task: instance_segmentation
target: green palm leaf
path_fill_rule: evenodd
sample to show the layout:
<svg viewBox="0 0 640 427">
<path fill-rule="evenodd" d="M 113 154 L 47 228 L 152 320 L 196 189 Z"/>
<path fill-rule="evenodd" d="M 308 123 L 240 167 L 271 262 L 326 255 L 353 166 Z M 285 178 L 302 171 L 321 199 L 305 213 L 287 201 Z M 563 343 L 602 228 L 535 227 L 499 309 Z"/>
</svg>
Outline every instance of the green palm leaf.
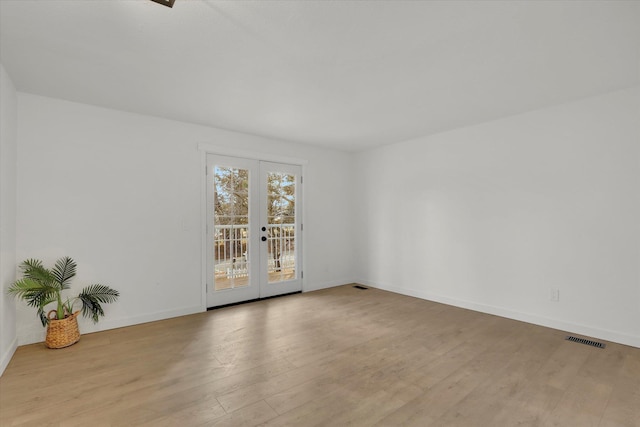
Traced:
<svg viewBox="0 0 640 427">
<path fill-rule="evenodd" d="M 11 295 L 24 300 L 30 306 L 38 308 L 38 315 L 44 327 L 48 322 L 44 313 L 44 307 L 50 303 L 57 300 L 58 290 L 56 287 L 40 282 L 31 278 L 26 278 L 15 281 L 8 289 L 7 292 Z"/>
<path fill-rule="evenodd" d="M 116 301 L 119 296 L 119 292 L 105 285 L 94 284 L 84 288 L 78 297 L 82 302 L 82 315 L 92 319 L 94 323 L 98 322 L 99 317 L 104 315 L 104 311 L 102 308 L 101 303 L 110 303 Z"/>
<path fill-rule="evenodd" d="M 77 265 L 73 259 L 69 257 L 65 257 L 58 260 L 55 265 L 51 272 L 56 281 L 60 285 L 60 289 L 69 289 L 69 282 L 76 274 L 76 269 Z"/>
<path fill-rule="evenodd" d="M 30 278 L 24 278 L 16 281 L 8 288 L 7 292 L 26 301 L 29 306 L 36 307 L 42 304 L 46 300 L 57 297 L 56 296 L 58 289 L 50 285 L 42 283 Z"/>
<path fill-rule="evenodd" d="M 19 266 L 23 271 L 23 276 L 43 284 L 50 284 L 55 281 L 55 278 L 51 272 L 41 264 L 43 263 L 39 260 L 32 259 L 28 259 Z"/>
<path fill-rule="evenodd" d="M 57 296 L 56 298 L 55 296 L 48 299 L 45 299 L 39 307 L 38 306 L 37 314 L 43 326 L 45 326 L 49 323 L 49 319 L 45 310 L 44 309 L 45 306 L 49 304 L 57 301 Z"/>
</svg>

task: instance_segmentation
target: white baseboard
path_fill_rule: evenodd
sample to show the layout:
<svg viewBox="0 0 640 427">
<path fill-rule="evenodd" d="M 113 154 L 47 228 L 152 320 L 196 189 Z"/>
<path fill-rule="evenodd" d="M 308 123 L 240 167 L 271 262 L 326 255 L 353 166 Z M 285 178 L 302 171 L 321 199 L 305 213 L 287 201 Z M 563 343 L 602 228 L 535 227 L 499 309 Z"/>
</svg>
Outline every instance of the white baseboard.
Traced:
<svg viewBox="0 0 640 427">
<path fill-rule="evenodd" d="M 305 284 L 303 286 L 303 292 L 307 292 L 324 289 L 333 287 L 340 286 L 351 283 L 355 283 L 353 279 L 341 279 L 339 280 L 334 280 L 325 282 Z"/>
<path fill-rule="evenodd" d="M 1 355 L 0 362 L 0 376 L 3 374 L 18 346 L 18 340 L 16 336 L 11 343 L 9 347 L 5 352 L 5 353 Z"/>
<path fill-rule="evenodd" d="M 46 333 L 45 334 L 46 329 L 40 326 L 38 322 L 39 332 L 24 332 L 18 331 L 18 346 L 33 344 L 35 343 L 44 342 Z"/>
<path fill-rule="evenodd" d="M 108 319 L 103 319 L 97 324 L 80 324 L 81 334 L 87 334 L 107 330 L 130 326 L 187 315 L 198 313 L 205 311 L 199 306 L 187 307 L 164 311 L 117 319 L 112 320 Z M 45 331 L 43 327 L 39 332 L 23 332 L 22 334 L 18 331 L 19 338 L 18 340 L 20 345 L 26 345 L 45 341 Z"/>
<path fill-rule="evenodd" d="M 91 332 L 95 332 L 129 326 L 172 318 L 204 312 L 204 311 L 200 305 L 197 306 L 187 307 L 136 316 L 121 319 L 109 320 L 101 320 L 99 324 L 98 323 L 99 328 Z"/>
<path fill-rule="evenodd" d="M 507 318 L 550 328 L 613 342 L 634 347 L 640 348 L 640 336 L 637 336 L 575 323 L 545 317 L 533 314 L 520 312 L 500 307 L 477 303 L 470 301 L 456 299 L 426 292 L 415 290 L 395 287 L 389 284 L 372 282 L 367 280 L 359 280 L 358 283 L 368 286 L 400 294 L 449 305 Z"/>
</svg>

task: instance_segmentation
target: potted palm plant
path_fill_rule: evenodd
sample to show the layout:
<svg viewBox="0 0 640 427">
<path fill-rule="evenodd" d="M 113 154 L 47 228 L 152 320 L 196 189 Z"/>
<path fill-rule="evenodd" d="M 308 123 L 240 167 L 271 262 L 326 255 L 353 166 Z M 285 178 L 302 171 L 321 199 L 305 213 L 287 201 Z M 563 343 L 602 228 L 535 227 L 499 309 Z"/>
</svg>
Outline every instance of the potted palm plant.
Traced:
<svg viewBox="0 0 640 427">
<path fill-rule="evenodd" d="M 28 259 L 20 264 L 20 268 L 23 272 L 23 277 L 12 284 L 8 290 L 9 294 L 23 300 L 30 306 L 37 308 L 37 314 L 43 326 L 47 326 L 47 333 L 45 344 L 50 348 L 61 348 L 69 346 L 77 342 L 80 336 L 77 320 L 79 313 L 97 323 L 100 316 L 104 316 L 104 311 L 101 304 L 115 302 L 119 296 L 119 292 L 107 286 L 99 284 L 93 284 L 86 287 L 75 297 L 63 300 L 62 291 L 69 289 L 71 280 L 76 274 L 76 262 L 67 256 L 58 260 L 52 270 L 44 267 L 42 261 L 35 259 Z M 57 307 L 47 313 L 44 308 L 55 303 Z M 77 303 L 81 303 L 81 310 L 74 311 L 74 307 Z"/>
</svg>

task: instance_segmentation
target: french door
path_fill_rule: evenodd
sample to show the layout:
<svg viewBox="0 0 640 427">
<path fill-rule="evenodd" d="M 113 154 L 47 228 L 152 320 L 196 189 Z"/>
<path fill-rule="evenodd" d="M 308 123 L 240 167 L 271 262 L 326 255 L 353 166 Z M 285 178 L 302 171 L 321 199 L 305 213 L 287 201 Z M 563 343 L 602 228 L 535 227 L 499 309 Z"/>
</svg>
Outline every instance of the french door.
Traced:
<svg viewBox="0 0 640 427">
<path fill-rule="evenodd" d="M 302 287 L 300 266 L 301 256 L 301 166 L 208 154 L 207 159 L 207 306 L 212 307 L 299 291 Z"/>
</svg>

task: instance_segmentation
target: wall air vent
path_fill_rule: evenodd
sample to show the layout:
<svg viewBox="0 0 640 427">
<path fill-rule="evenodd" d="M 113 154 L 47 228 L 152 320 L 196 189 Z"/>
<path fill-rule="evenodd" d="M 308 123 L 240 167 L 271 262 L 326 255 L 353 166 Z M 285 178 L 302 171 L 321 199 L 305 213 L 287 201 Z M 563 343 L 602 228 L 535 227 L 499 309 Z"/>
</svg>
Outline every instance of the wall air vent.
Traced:
<svg viewBox="0 0 640 427">
<path fill-rule="evenodd" d="M 607 346 L 603 343 L 602 343 L 582 338 L 580 338 L 572 336 L 566 336 L 565 340 L 566 340 L 579 343 L 604 349 Z"/>
<path fill-rule="evenodd" d="M 352 287 L 362 290 L 366 290 L 369 288 L 359 285 L 355 285 Z"/>
<path fill-rule="evenodd" d="M 169 7 L 172 8 L 175 1 L 176 0 L 150 0 L 152 1 Z"/>
</svg>

